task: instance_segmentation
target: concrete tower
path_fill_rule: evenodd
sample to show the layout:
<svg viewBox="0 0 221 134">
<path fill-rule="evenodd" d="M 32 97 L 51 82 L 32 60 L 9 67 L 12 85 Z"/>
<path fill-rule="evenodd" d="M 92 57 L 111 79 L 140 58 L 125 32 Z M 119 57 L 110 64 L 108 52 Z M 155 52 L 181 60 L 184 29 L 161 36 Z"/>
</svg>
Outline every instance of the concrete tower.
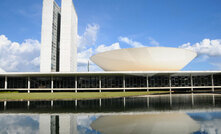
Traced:
<svg viewBox="0 0 221 134">
<path fill-rule="evenodd" d="M 42 19 L 42 24 L 41 43 L 41 48 L 40 67 L 40 72 L 55 72 L 59 71 L 59 54 L 60 38 L 60 34 L 61 10 L 54 0 L 43 0 Z"/>
<path fill-rule="evenodd" d="M 78 20 L 76 12 L 72 0 L 62 0 L 62 7 L 60 8 L 56 3 L 54 0 L 43 0 L 42 20 L 42 24 L 41 47 L 40 68 L 40 72 L 72 72 L 77 71 L 77 32 Z"/>
<path fill-rule="evenodd" d="M 78 24 L 78 19 L 77 14 L 75 10 L 74 5 L 72 0 L 62 0 L 61 11 L 61 36 L 60 54 L 60 72 L 72 72 L 77 71 L 77 34 L 78 28 L 77 30 Z"/>
</svg>

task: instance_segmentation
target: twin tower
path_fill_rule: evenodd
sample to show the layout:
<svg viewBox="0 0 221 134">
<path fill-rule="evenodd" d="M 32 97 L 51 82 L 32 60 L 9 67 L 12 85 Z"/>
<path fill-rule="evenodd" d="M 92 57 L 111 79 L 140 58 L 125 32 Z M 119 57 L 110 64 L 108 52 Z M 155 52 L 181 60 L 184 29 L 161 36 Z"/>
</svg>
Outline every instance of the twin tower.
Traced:
<svg viewBox="0 0 221 134">
<path fill-rule="evenodd" d="M 78 41 L 77 37 L 78 19 L 77 14 L 75 10 L 74 5 L 72 0 L 62 0 L 60 8 L 54 0 L 43 0 L 42 21 L 41 45 L 40 64 L 40 72 L 76 72 L 77 70 L 77 45 Z"/>
</svg>

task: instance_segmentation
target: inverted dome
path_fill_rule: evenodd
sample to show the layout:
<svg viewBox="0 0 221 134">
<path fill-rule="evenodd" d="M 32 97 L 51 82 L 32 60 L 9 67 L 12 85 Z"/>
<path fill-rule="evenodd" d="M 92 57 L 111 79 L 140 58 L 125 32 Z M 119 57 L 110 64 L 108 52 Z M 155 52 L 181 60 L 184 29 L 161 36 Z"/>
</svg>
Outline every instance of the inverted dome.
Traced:
<svg viewBox="0 0 221 134">
<path fill-rule="evenodd" d="M 109 134 L 117 133 L 122 134 L 132 133 L 151 134 L 181 134 L 179 133 L 185 134 L 189 134 L 195 132 L 200 129 L 200 124 L 199 124 L 194 120 L 184 113 L 156 113 L 158 114 L 154 114 L 126 115 L 112 115 L 102 116 L 93 122 L 92 121 L 91 127 L 96 130 L 102 133 Z"/>
<path fill-rule="evenodd" d="M 139 48 L 135 48 L 121 49 L 103 52 L 104 53 L 99 53 L 95 55 L 90 58 L 93 62 L 106 71 L 179 71 L 197 56 L 198 55 L 194 52 L 189 50 L 179 48 L 161 47 L 143 47 Z"/>
</svg>

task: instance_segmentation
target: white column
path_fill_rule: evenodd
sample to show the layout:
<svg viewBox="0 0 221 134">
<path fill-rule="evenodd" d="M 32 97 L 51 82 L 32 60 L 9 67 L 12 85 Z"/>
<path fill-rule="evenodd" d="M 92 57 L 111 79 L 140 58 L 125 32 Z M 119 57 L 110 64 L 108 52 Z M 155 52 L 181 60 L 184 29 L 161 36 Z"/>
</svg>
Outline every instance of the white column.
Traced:
<svg viewBox="0 0 221 134">
<path fill-rule="evenodd" d="M 5 76 L 5 89 L 7 89 L 7 76 Z"/>
<path fill-rule="evenodd" d="M 192 100 L 192 106 L 194 106 L 194 94 L 192 92 L 192 98 L 191 96 Z"/>
<path fill-rule="evenodd" d="M 53 76 L 51 76 L 51 93 L 53 93 Z"/>
<path fill-rule="evenodd" d="M 125 97 L 123 97 L 123 102 L 125 108 L 126 102 L 126 101 Z"/>
<path fill-rule="evenodd" d="M 77 84 L 78 84 L 77 80 L 77 76 L 75 76 L 75 91 L 77 94 L 77 87 L 78 89 Z"/>
<path fill-rule="evenodd" d="M 4 101 L 4 110 L 6 110 L 7 102 L 8 101 Z"/>
<path fill-rule="evenodd" d="M 192 74 L 190 74 L 191 82 L 191 90 L 193 93 L 193 83 Z"/>
<path fill-rule="evenodd" d="M 148 75 L 146 76 L 147 88 L 147 92 L 149 92 L 149 84 Z"/>
<path fill-rule="evenodd" d="M 213 93 L 213 106 L 215 106 L 215 95 Z"/>
<path fill-rule="evenodd" d="M 30 105 L 30 101 L 27 101 L 27 106 L 29 110 Z"/>
<path fill-rule="evenodd" d="M 125 92 L 125 75 L 123 75 L 123 92 Z"/>
<path fill-rule="evenodd" d="M 170 105 L 172 108 L 172 94 L 170 92 Z"/>
<path fill-rule="evenodd" d="M 171 76 L 169 76 L 169 81 L 170 93 L 170 95 L 172 90 L 171 89 Z"/>
<path fill-rule="evenodd" d="M 212 88 L 212 92 L 214 92 L 214 84 L 213 73 L 211 76 Z"/>
<path fill-rule="evenodd" d="M 77 100 L 75 100 L 75 107 L 77 107 Z"/>
<path fill-rule="evenodd" d="M 99 106 L 101 107 L 102 104 L 102 100 L 100 98 L 99 100 Z"/>
<path fill-rule="evenodd" d="M 53 100 L 51 100 L 51 107 L 53 107 Z"/>
<path fill-rule="evenodd" d="M 30 93 L 30 76 L 28 76 L 28 93 Z"/>
<path fill-rule="evenodd" d="M 99 76 L 99 92 L 101 92 L 101 76 Z"/>
</svg>

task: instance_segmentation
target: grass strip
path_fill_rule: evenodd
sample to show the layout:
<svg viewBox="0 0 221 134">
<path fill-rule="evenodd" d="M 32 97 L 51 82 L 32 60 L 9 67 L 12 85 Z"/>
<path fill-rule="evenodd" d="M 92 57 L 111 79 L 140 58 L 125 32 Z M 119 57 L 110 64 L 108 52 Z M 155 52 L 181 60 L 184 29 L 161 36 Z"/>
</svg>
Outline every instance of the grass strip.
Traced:
<svg viewBox="0 0 221 134">
<path fill-rule="evenodd" d="M 114 98 L 121 97 L 138 96 L 154 94 L 158 94 L 169 93 L 169 91 L 150 91 L 148 92 L 100 92 L 83 92 L 79 93 L 67 92 L 49 93 L 0 93 L 0 101 L 7 101 L 26 100 L 72 100 L 79 99 L 77 100 L 84 99 L 89 99 L 108 98 Z"/>
</svg>

